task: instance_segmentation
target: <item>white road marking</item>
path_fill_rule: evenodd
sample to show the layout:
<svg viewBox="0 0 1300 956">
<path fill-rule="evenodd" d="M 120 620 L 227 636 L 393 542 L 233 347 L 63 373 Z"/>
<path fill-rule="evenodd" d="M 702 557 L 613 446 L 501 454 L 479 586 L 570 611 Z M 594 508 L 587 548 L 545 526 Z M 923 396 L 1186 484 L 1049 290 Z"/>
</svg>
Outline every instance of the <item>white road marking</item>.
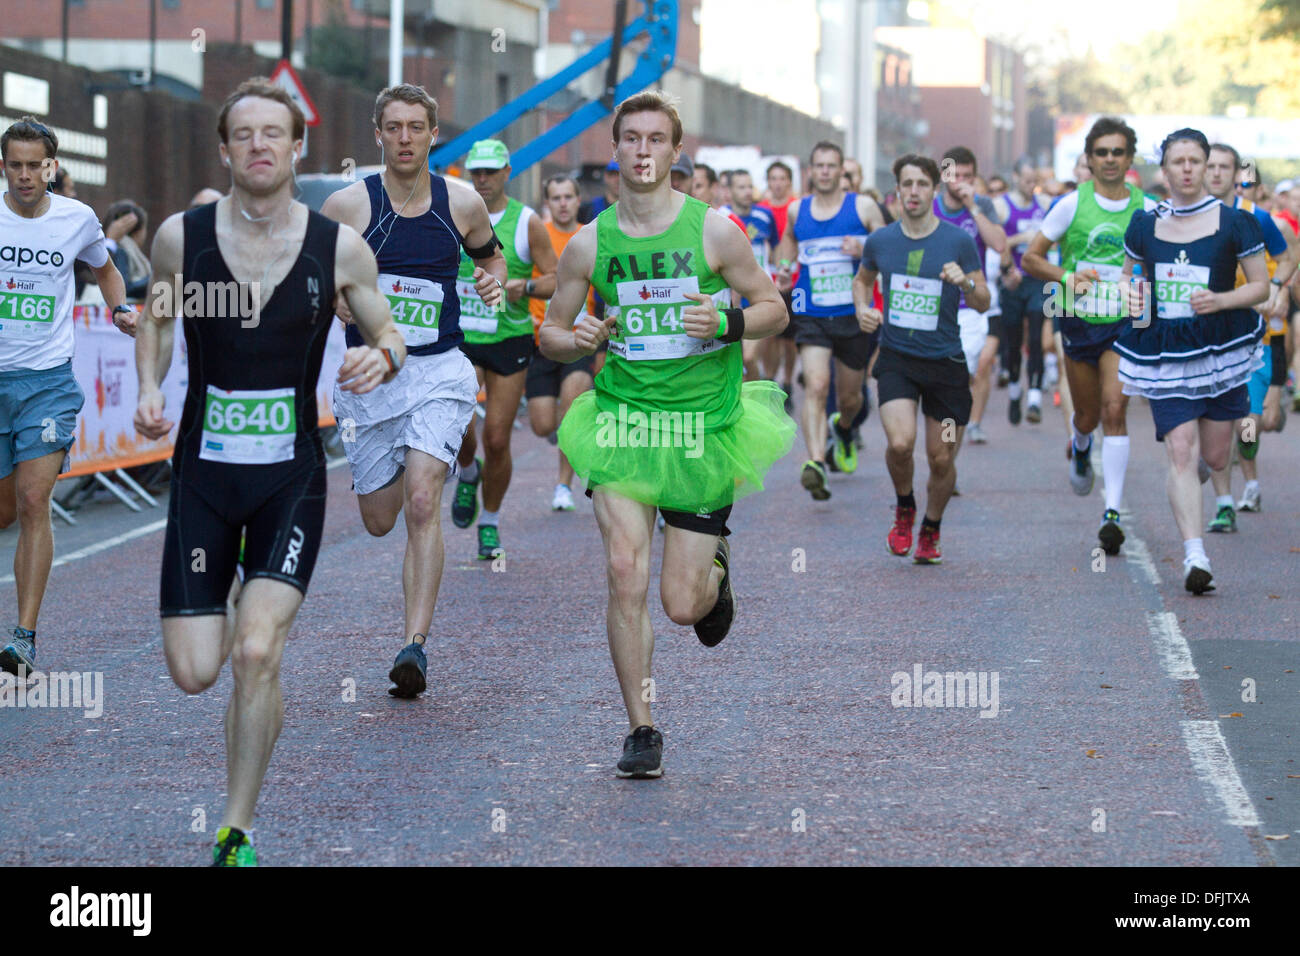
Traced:
<svg viewBox="0 0 1300 956">
<path fill-rule="evenodd" d="M 97 554 L 139 537 L 164 529 L 166 525 L 166 519 L 161 519 L 86 547 L 55 558 L 51 565 L 51 570 L 65 564 Z M 326 461 L 326 470 L 332 470 L 347 463 L 346 457 Z M 15 577 L 12 574 L 0 577 L 0 584 L 14 583 Z"/>
<path fill-rule="evenodd" d="M 1166 675 L 1175 680 L 1195 680 L 1199 679 L 1188 645 L 1181 631 L 1174 613 L 1163 610 L 1163 612 L 1148 612 L 1147 616 L 1149 629 L 1161 656 Z"/>
<path fill-rule="evenodd" d="M 1260 822 L 1255 807 L 1238 774 L 1221 732 L 1218 721 L 1198 720 L 1181 721 L 1183 736 L 1198 776 L 1212 787 L 1224 808 L 1229 824 L 1235 826 L 1259 826 Z"/>
<path fill-rule="evenodd" d="M 1161 583 L 1159 572 L 1144 541 L 1135 535 L 1129 535 L 1125 543 L 1126 560 L 1137 566 L 1146 577 L 1149 583 L 1158 588 Z"/>
<path fill-rule="evenodd" d="M 166 519 L 160 519 L 148 524 L 59 557 L 55 558 L 51 565 L 51 569 L 78 560 L 94 555 L 136 538 L 164 529 L 166 525 Z M 0 585 L 15 582 L 13 574 L 0 578 Z"/>
</svg>

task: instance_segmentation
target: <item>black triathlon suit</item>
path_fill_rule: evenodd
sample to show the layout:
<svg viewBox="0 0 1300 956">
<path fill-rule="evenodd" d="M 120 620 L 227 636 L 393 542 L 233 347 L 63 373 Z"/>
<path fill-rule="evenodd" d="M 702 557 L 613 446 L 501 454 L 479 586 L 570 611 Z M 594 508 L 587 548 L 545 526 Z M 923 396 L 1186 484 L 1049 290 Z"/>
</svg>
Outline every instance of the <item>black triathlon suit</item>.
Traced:
<svg viewBox="0 0 1300 956">
<path fill-rule="evenodd" d="M 326 486 L 325 460 L 317 428 L 316 388 L 333 313 L 337 223 L 311 210 L 298 258 L 253 323 L 222 307 L 215 316 L 185 314 L 183 326 L 188 359 L 188 389 L 176 440 L 162 571 L 160 608 L 162 616 L 225 614 L 227 596 L 239 558 L 242 533 L 245 537 L 244 579 L 271 578 L 306 592 L 319 548 L 324 521 Z M 187 289 L 195 281 L 204 289 L 235 288 L 235 282 L 219 250 L 215 231 L 216 202 L 184 213 L 183 280 Z"/>
</svg>

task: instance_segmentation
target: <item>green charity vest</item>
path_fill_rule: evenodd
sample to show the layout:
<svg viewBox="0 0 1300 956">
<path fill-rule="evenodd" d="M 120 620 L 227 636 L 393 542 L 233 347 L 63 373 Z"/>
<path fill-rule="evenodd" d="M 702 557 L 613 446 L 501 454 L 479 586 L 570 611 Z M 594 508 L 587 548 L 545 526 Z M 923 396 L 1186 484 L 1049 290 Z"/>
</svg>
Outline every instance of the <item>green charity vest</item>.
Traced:
<svg viewBox="0 0 1300 956">
<path fill-rule="evenodd" d="M 1061 266 L 1067 273 L 1091 268 L 1097 271 L 1101 280 L 1088 295 L 1076 298 L 1072 290 L 1065 290 L 1065 307 L 1078 317 L 1091 324 L 1109 324 L 1124 319 L 1119 281 L 1124 261 L 1124 236 L 1133 215 L 1143 209 L 1145 197 L 1137 187 L 1129 183 L 1129 204 L 1120 212 L 1108 212 L 1096 202 L 1094 181 L 1089 180 L 1079 185 L 1076 211 L 1069 227 L 1060 240 Z"/>
<path fill-rule="evenodd" d="M 650 237 L 629 237 L 618 228 L 618 203 L 604 210 L 597 218 L 597 244 L 592 283 L 607 305 L 607 314 L 619 317 L 615 330 L 611 330 L 608 359 L 595 384 L 598 409 L 618 416 L 620 404 L 634 410 L 697 413 L 706 433 L 729 427 L 739 418 L 742 371 L 741 343 L 724 343 L 719 339 L 701 340 L 686 336 L 681 315 L 685 308 L 698 304 L 683 296 L 686 292 L 710 295 L 719 311 L 730 307 L 730 288 L 708 265 L 703 244 L 703 231 L 708 205 L 687 195 L 676 219 L 667 231 Z"/>
<path fill-rule="evenodd" d="M 475 265 L 462 248 L 457 283 L 461 306 L 461 327 L 465 334 L 465 343 L 475 345 L 491 344 L 522 335 L 532 335 L 533 329 L 528 297 L 523 295 L 517 303 L 502 302 L 502 308 L 494 311 L 485 306 L 474 287 L 472 279 Z M 517 253 L 515 239 L 517 230 L 521 227 L 521 220 L 524 204 L 510 197 L 501 218 L 493 228 L 503 247 L 502 253 L 507 263 L 507 279 L 532 277 L 533 264 L 522 262 Z"/>
</svg>

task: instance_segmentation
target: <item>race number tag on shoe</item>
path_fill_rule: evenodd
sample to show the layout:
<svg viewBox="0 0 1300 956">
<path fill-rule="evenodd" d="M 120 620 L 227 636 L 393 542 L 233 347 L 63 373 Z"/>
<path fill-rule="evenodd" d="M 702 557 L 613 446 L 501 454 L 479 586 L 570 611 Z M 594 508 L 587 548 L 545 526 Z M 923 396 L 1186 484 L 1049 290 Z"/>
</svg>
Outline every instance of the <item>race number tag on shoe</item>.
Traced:
<svg viewBox="0 0 1300 956">
<path fill-rule="evenodd" d="M 1075 267 L 1075 275 L 1090 269 L 1096 271 L 1099 278 L 1088 293 L 1075 299 L 1076 315 L 1119 318 L 1124 314 L 1121 304 L 1120 283 L 1122 279 L 1122 266 L 1114 264 L 1103 264 L 1079 260 Z"/>
<path fill-rule="evenodd" d="M 888 316 L 891 325 L 922 331 L 936 331 L 938 323 L 943 283 L 941 279 L 922 278 L 894 273 L 890 277 Z"/>
<path fill-rule="evenodd" d="M 261 390 L 223 390 L 209 384 L 206 396 L 200 458 L 212 461 L 240 464 L 272 464 L 293 459 L 296 434 L 295 393 L 294 388 Z"/>
<path fill-rule="evenodd" d="M 429 280 L 390 274 L 380 273 L 378 277 L 379 289 L 383 291 L 390 305 L 393 319 L 398 329 L 402 332 L 405 344 L 409 348 L 431 344 L 437 341 L 439 320 L 444 296 L 441 284 Z"/>
<path fill-rule="evenodd" d="M 55 285 L 51 277 L 15 274 L 0 275 L 0 336 L 28 341 L 48 337 L 52 332 L 56 310 Z"/>
<path fill-rule="evenodd" d="M 685 294 L 699 294 L 698 276 L 689 276 L 681 279 L 652 279 L 617 283 L 619 316 L 616 335 L 610 338 L 610 350 L 628 360 L 674 359 L 709 353 L 727 346 L 718 338 L 698 339 L 686 334 L 682 318 L 682 311 L 698 303 L 685 298 Z M 723 288 L 711 296 L 718 310 L 731 307 L 730 289 Z"/>
<path fill-rule="evenodd" d="M 1158 317 L 1162 319 L 1191 317 L 1195 314 L 1190 302 L 1191 295 L 1198 290 L 1207 290 L 1210 276 L 1210 267 L 1193 265 L 1183 262 L 1169 263 L 1155 263 L 1155 292 Z"/>
<path fill-rule="evenodd" d="M 460 323 L 462 329 L 491 335 L 497 334 L 498 326 L 498 314 L 483 302 L 472 280 L 462 278 L 457 280 L 456 286 L 461 308 Z"/>
</svg>

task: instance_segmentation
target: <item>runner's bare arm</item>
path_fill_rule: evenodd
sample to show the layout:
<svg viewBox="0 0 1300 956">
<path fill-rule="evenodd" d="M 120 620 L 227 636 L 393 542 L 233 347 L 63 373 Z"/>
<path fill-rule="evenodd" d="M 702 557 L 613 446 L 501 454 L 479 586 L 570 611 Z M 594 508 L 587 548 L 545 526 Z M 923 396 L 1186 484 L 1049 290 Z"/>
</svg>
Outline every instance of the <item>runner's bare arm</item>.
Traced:
<svg viewBox="0 0 1300 956">
<path fill-rule="evenodd" d="M 329 195 L 321 206 L 321 214 L 333 220 L 350 226 L 363 235 L 368 227 L 370 218 L 370 205 L 368 192 L 364 182 L 356 182 Z M 335 313 L 344 324 L 351 324 L 353 319 L 346 302 L 341 294 L 336 293 L 335 302 Z"/>
<path fill-rule="evenodd" d="M 869 232 L 882 228 L 886 225 L 884 218 L 879 206 L 871 196 L 859 193 L 855 202 L 856 211 L 860 220 Z"/>
<path fill-rule="evenodd" d="M 406 360 L 406 351 L 403 338 L 393 322 L 389 303 L 378 287 L 378 274 L 376 260 L 366 241 L 351 227 L 341 224 L 338 231 L 335 261 L 335 284 L 337 292 L 346 302 L 358 330 L 368 345 L 348 349 L 338 373 L 342 389 L 358 394 L 363 394 L 392 379 Z"/>
<path fill-rule="evenodd" d="M 1064 270 L 1060 267 L 1049 262 L 1046 257 L 1053 242 L 1039 231 L 1030 239 L 1028 248 L 1022 257 L 1021 264 L 1022 271 L 1039 280 L 1050 282 L 1060 282 L 1064 274 Z"/>
<path fill-rule="evenodd" d="M 530 247 L 534 264 L 539 272 L 539 276 L 531 280 L 533 285 L 532 298 L 549 299 L 554 293 L 556 285 L 556 271 L 558 259 L 551 242 L 549 234 L 539 215 L 530 216 L 528 226 Z"/>
<path fill-rule="evenodd" d="M 749 301 L 750 305 L 744 309 L 744 339 L 759 339 L 782 332 L 788 323 L 788 314 L 776 286 L 756 260 L 746 234 L 737 229 L 727 217 L 711 211 L 704 217 L 704 250 L 710 267 L 721 276 L 730 288 Z M 712 307 L 712 301 L 708 300 L 707 307 Z"/>
<path fill-rule="evenodd" d="M 135 347 L 138 385 L 138 402 L 134 420 L 135 429 L 150 440 L 164 437 L 175 424 L 163 418 L 164 400 L 160 387 L 169 369 L 172 357 L 175 319 L 181 309 L 182 286 L 178 280 L 183 267 L 182 258 L 184 236 L 182 214 L 177 213 L 165 220 L 156 232 L 151 251 L 151 279 L 144 308 L 138 319 Z"/>
<path fill-rule="evenodd" d="M 798 246 L 794 236 L 794 227 L 797 217 L 798 203 L 791 203 L 788 209 L 786 228 L 777 246 L 775 258 L 783 276 L 788 277 L 793 271 L 793 263 L 798 253 Z M 792 264 L 785 267 L 781 267 L 783 261 Z"/>
<path fill-rule="evenodd" d="M 968 207 L 977 226 L 981 238 L 987 246 L 1000 254 L 1006 249 L 1007 243 L 1006 233 L 1002 226 L 985 215 L 977 203 L 972 202 Z M 995 200 L 995 214 L 998 214 L 997 207 Z"/>
<path fill-rule="evenodd" d="M 481 249 L 496 238 L 486 206 L 482 199 L 472 187 L 452 177 L 447 177 L 448 201 L 456 227 L 464 238 L 463 246 L 467 249 Z M 485 305 L 494 309 L 504 302 L 507 266 L 499 245 L 488 257 L 473 259 L 476 268 L 473 277 L 475 287 Z"/>
<path fill-rule="evenodd" d="M 110 309 L 115 309 L 120 305 L 127 304 L 124 280 L 110 256 L 101 267 L 91 267 L 106 303 Z M 120 330 L 132 336 L 136 334 L 138 318 L 132 307 L 132 315 L 114 312 L 112 318 L 114 325 Z"/>
<path fill-rule="evenodd" d="M 558 261 L 555 293 L 550 297 L 545 319 L 539 331 L 539 344 L 542 354 L 553 361 L 570 362 L 595 352 L 602 341 L 606 340 L 617 321 L 617 309 L 602 322 L 590 318 L 575 330 L 573 323 L 586 304 L 595 262 L 596 240 L 596 226 L 594 222 L 583 226 L 567 244 Z"/>
<path fill-rule="evenodd" d="M 869 334 L 873 332 L 879 327 L 882 317 L 880 310 L 872 308 L 873 293 L 878 275 L 877 271 L 868 269 L 862 264 L 855 275 L 852 285 L 854 305 L 860 328 Z"/>
</svg>

